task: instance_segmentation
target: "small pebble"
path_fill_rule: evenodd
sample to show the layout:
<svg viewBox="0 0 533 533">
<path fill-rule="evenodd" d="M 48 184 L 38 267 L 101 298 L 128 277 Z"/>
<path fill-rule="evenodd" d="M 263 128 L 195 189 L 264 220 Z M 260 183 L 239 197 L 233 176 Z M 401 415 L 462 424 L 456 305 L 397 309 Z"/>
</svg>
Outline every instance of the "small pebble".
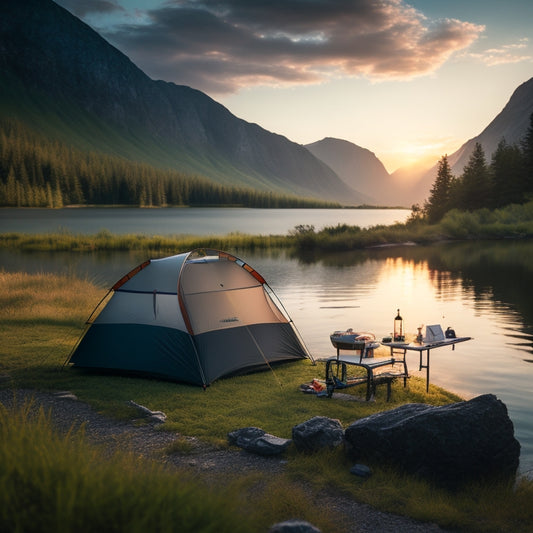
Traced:
<svg viewBox="0 0 533 533">
<path fill-rule="evenodd" d="M 356 464 L 350 469 L 350 473 L 351 473 L 360 477 L 364 477 L 365 478 L 370 477 L 372 473 L 370 468 L 368 466 L 361 464 Z"/>
</svg>

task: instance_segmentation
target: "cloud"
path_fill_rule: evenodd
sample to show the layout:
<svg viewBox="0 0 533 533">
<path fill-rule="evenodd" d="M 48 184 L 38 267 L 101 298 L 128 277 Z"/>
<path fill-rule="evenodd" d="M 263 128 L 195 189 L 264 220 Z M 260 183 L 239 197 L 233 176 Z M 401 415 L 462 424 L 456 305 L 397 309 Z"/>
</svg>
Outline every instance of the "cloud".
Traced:
<svg viewBox="0 0 533 533">
<path fill-rule="evenodd" d="M 102 32 L 106 38 L 125 53 L 151 77 L 188 85 L 215 94 L 229 93 L 254 85 L 284 85 L 317 84 L 332 78 L 364 76 L 372 80 L 409 79 L 434 72 L 456 52 L 465 49 L 478 38 L 485 27 L 453 19 L 430 20 L 401 0 L 224 0 L 173 0 L 146 12 L 142 24 L 121 24 Z"/>
<path fill-rule="evenodd" d="M 489 66 L 517 63 L 525 61 L 533 61 L 533 56 L 524 51 L 528 48 L 529 38 L 521 38 L 518 42 L 510 44 L 504 45 L 498 48 L 493 48 L 487 49 L 480 53 L 474 53 L 468 54 L 470 57 L 478 60 Z"/>
<path fill-rule="evenodd" d="M 77 16 L 81 18 L 93 14 L 107 14 L 125 10 L 114 1 L 110 0 L 58 0 L 57 3 L 64 7 Z"/>
</svg>

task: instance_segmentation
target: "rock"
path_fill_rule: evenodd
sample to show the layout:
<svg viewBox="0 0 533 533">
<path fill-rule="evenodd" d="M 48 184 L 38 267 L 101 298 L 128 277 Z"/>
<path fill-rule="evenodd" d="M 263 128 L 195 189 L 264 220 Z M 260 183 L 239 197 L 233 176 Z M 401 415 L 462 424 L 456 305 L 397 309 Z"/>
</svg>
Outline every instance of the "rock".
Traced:
<svg viewBox="0 0 533 533">
<path fill-rule="evenodd" d="M 291 439 L 284 439 L 267 433 L 262 429 L 254 427 L 249 427 L 236 430 L 228 434 L 228 440 L 230 444 L 235 445 L 249 452 L 265 456 L 278 455 L 284 452 L 291 443 Z"/>
<path fill-rule="evenodd" d="M 350 473 L 351 473 L 360 477 L 364 477 L 365 478 L 370 477 L 372 473 L 370 468 L 368 466 L 361 464 L 356 464 L 350 469 Z"/>
<path fill-rule="evenodd" d="M 487 394 L 471 400 L 438 407 L 420 404 L 409 404 L 356 421 L 346 429 L 345 436 L 348 452 L 356 459 L 364 458 L 376 462 L 387 462 L 405 471 L 431 480 L 447 488 L 456 488 L 470 481 L 493 478 L 508 478 L 515 475 L 519 464 L 520 445 L 514 437 L 514 429 L 505 405 L 493 395 Z"/>
<path fill-rule="evenodd" d="M 317 451 L 323 448 L 333 448 L 343 443 L 344 432 L 341 424 L 339 420 L 317 416 L 292 428 L 292 434 L 293 442 L 299 451 Z"/>
<path fill-rule="evenodd" d="M 167 417 L 166 414 L 161 411 L 152 411 L 144 406 L 140 405 L 133 401 L 129 399 L 128 403 L 137 409 L 142 414 L 145 419 L 154 423 L 164 423 Z"/>
<path fill-rule="evenodd" d="M 269 529 L 268 533 L 321 533 L 321 530 L 320 530 L 311 524 L 305 521 L 297 520 L 289 520 L 284 522 L 278 523 L 273 526 Z"/>
<path fill-rule="evenodd" d="M 58 391 L 53 395 L 56 397 L 62 399 L 78 400 L 77 396 L 73 393 L 69 391 Z"/>
</svg>

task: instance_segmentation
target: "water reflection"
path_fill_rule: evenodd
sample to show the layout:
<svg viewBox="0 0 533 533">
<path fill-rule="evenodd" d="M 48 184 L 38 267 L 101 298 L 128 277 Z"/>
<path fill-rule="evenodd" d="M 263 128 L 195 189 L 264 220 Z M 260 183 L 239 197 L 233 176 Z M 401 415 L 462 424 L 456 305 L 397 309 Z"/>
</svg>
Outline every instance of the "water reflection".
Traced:
<svg viewBox="0 0 533 533">
<path fill-rule="evenodd" d="M 268 281 L 293 319 L 309 349 L 314 356 L 334 355 L 328 336 L 334 330 L 349 328 L 374 332 L 378 338 L 391 334 L 397 308 L 401 309 L 406 332 L 414 336 L 420 325 L 437 324 L 453 327 L 459 336 L 473 336 L 474 340 L 458 345 L 455 350 L 444 348 L 432 355 L 431 382 L 455 391 L 467 398 L 492 392 L 506 404 L 515 426 L 516 435 L 522 446 L 521 471 L 533 470 L 533 422 L 530 416 L 533 394 L 530 383 L 533 376 L 533 306 L 529 288 L 533 280 L 533 242 L 523 241 L 454 243 L 428 246 L 386 248 L 333 254 L 313 254 L 297 255 L 280 252 L 247 253 L 229 249 L 257 269 Z M 109 287 L 127 271 L 147 258 L 140 253 L 43 254 L 0 251 L 0 264 L 7 270 L 45 271 L 71 273 L 87 278 L 104 287 Z M 417 376 L 417 363 L 408 357 L 410 370 Z"/>
<path fill-rule="evenodd" d="M 329 332 L 346 327 L 374 331 L 378 336 L 390 334 L 396 309 L 401 308 L 407 331 L 414 335 L 418 326 L 436 323 L 454 327 L 458 335 L 473 336 L 474 340 L 459 346 L 453 351 L 437 353 L 433 356 L 431 381 L 469 397 L 486 393 L 496 394 L 507 406 L 522 446 L 521 471 L 533 470 L 533 424 L 530 413 L 533 396 L 530 383 L 533 375 L 533 305 L 529 288 L 533 281 L 533 243 L 526 241 L 497 241 L 452 243 L 420 247 L 401 247 L 323 256 L 306 254 L 300 261 L 308 270 L 311 265 L 329 272 L 329 292 L 338 306 L 341 301 L 347 306 L 356 302 L 359 307 L 335 312 L 326 308 L 313 309 L 312 298 L 306 302 L 307 315 L 301 307 L 296 309 L 294 319 L 304 329 L 303 334 L 318 352 L 331 350 L 326 339 Z M 290 291 L 278 288 L 288 300 L 298 287 L 293 286 Z"/>
<path fill-rule="evenodd" d="M 533 281 L 533 243 L 528 241 L 472 242 L 450 243 L 428 246 L 401 247 L 377 249 L 339 254 L 328 254 L 326 258 L 316 254 L 305 254 L 297 259 L 305 265 L 314 264 L 340 268 L 379 262 L 386 273 L 381 282 L 387 283 L 391 299 L 416 299 L 418 303 L 426 300 L 426 291 L 431 290 L 435 301 L 452 301 L 460 298 L 465 306 L 472 307 L 476 314 L 491 312 L 495 327 L 500 323 L 499 316 L 508 326 L 501 329 L 511 345 L 533 354 L 533 303 L 529 289 Z"/>
</svg>

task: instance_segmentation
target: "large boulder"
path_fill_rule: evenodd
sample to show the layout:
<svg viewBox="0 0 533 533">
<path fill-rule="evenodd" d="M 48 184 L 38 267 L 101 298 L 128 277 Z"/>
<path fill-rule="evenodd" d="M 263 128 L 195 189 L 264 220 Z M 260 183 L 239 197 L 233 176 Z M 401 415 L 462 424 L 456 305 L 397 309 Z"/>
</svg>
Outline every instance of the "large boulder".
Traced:
<svg viewBox="0 0 533 533">
<path fill-rule="evenodd" d="M 343 443 L 344 435 L 343 428 L 339 420 L 317 416 L 298 425 L 293 427 L 292 432 L 292 439 L 294 444 L 299 451 L 307 451 L 312 452 L 317 451 L 323 448 L 334 448 Z"/>
<path fill-rule="evenodd" d="M 355 458 L 392 464 L 407 472 L 429 479 L 449 488 L 456 488 L 469 481 L 491 478 L 508 478 L 515 475 L 519 464 L 520 444 L 515 438 L 513 425 L 508 415 L 506 406 L 492 394 L 486 394 L 471 400 L 438 407 L 420 404 L 409 404 L 356 421 L 345 430 L 345 439 L 348 452 Z"/>
</svg>

